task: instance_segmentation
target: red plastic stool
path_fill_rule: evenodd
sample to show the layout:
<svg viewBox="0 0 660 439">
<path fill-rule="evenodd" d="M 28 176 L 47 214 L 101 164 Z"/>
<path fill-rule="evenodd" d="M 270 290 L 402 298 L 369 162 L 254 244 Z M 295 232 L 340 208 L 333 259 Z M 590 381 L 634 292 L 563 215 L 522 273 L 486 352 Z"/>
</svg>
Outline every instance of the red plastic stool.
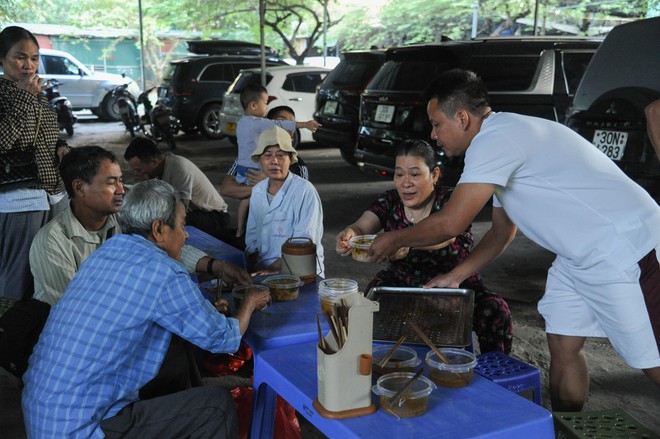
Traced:
<svg viewBox="0 0 660 439">
<path fill-rule="evenodd" d="M 540 373 L 538 369 L 524 362 L 500 352 L 489 352 L 483 354 L 477 355 L 477 364 L 475 367 L 475 372 L 505 388 L 518 394 L 541 406 L 541 386 Z"/>
</svg>

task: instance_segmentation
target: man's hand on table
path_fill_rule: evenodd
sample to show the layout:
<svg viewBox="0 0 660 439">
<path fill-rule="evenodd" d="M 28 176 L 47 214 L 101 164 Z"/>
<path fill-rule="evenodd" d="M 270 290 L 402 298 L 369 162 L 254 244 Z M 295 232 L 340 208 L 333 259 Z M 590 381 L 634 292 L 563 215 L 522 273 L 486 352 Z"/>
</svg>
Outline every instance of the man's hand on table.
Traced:
<svg viewBox="0 0 660 439">
<path fill-rule="evenodd" d="M 223 298 L 221 298 L 214 301 L 213 304 L 217 311 L 223 314 L 227 315 L 229 311 L 229 305 L 227 300 Z"/>
<path fill-rule="evenodd" d="M 240 267 L 227 261 L 217 260 L 213 264 L 212 270 L 216 277 L 217 278 L 222 277 L 222 281 L 226 284 L 230 286 L 244 285 L 253 284 L 249 273 Z"/>
</svg>

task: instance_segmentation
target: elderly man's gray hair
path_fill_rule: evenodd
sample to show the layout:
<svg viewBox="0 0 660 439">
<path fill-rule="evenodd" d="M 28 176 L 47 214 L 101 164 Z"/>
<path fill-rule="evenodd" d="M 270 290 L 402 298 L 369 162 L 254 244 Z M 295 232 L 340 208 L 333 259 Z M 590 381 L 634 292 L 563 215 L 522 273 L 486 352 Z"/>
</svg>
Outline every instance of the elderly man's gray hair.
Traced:
<svg viewBox="0 0 660 439">
<path fill-rule="evenodd" d="M 180 201 L 180 197 L 176 190 L 168 183 L 161 180 L 153 179 L 135 184 L 124 197 L 120 220 L 123 234 L 136 234 L 147 237 L 151 234 L 153 221 L 160 220 L 171 227 L 175 227 L 175 218 L 177 207 Z"/>
</svg>

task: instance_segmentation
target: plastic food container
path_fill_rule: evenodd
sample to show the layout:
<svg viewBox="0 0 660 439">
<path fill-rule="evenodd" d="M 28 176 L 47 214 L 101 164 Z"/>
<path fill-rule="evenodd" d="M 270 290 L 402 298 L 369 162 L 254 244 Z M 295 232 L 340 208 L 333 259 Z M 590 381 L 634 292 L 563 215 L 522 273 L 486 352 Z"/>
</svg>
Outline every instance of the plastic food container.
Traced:
<svg viewBox="0 0 660 439">
<path fill-rule="evenodd" d="M 243 299 L 245 292 L 249 289 L 255 289 L 261 291 L 266 291 L 270 289 L 264 285 L 241 285 L 233 288 L 231 294 L 236 308 L 239 308 Z"/>
<path fill-rule="evenodd" d="M 386 356 L 391 349 L 393 345 L 380 345 L 372 350 L 373 364 L 372 370 L 375 374 L 380 375 L 396 372 L 412 372 L 421 362 L 421 360 L 414 349 L 404 346 L 398 346 L 386 364 L 382 368 L 378 365 L 382 359 Z"/>
<path fill-rule="evenodd" d="M 358 293 L 358 284 L 355 280 L 344 278 L 332 278 L 323 280 L 319 284 L 318 293 L 320 297 L 321 307 L 323 312 L 330 311 L 332 310 L 333 306 L 337 301 L 337 296 L 347 293 Z"/>
<path fill-rule="evenodd" d="M 426 356 L 426 362 L 429 366 L 429 375 L 432 380 L 439 385 L 445 387 L 462 387 L 468 385 L 471 381 L 476 363 L 476 358 L 474 354 L 463 349 L 449 348 L 444 348 L 439 350 L 451 364 L 444 363 L 433 351 L 429 351 Z"/>
<path fill-rule="evenodd" d="M 290 275 L 276 275 L 267 278 L 261 283 L 270 289 L 271 296 L 274 301 L 291 301 L 297 299 L 299 292 L 299 288 L 302 284 L 302 283 L 299 277 Z"/>
<path fill-rule="evenodd" d="M 371 245 L 376 237 L 376 235 L 359 235 L 352 237 L 349 241 L 349 245 L 351 246 L 352 250 L 351 254 L 353 259 L 360 262 L 369 262 L 368 252 Z"/>
<path fill-rule="evenodd" d="M 416 417 L 423 414 L 427 411 L 430 394 L 437 387 L 434 383 L 424 376 L 419 376 L 398 398 L 390 404 L 388 400 L 405 387 L 410 380 L 416 374 L 412 372 L 397 372 L 384 375 L 377 380 L 377 384 L 372 387 L 373 393 L 380 396 L 380 407 L 387 413 L 402 418 Z"/>
</svg>

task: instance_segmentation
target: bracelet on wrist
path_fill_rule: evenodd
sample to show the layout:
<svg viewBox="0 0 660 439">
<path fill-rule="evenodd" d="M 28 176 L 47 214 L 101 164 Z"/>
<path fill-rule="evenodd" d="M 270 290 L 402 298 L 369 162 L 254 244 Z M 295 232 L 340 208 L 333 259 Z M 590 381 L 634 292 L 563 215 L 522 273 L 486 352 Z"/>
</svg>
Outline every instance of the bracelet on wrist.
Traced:
<svg viewBox="0 0 660 439">
<path fill-rule="evenodd" d="M 213 268 L 213 263 L 217 260 L 211 257 L 210 257 L 207 263 L 206 272 L 210 275 L 214 275 Z"/>
</svg>

